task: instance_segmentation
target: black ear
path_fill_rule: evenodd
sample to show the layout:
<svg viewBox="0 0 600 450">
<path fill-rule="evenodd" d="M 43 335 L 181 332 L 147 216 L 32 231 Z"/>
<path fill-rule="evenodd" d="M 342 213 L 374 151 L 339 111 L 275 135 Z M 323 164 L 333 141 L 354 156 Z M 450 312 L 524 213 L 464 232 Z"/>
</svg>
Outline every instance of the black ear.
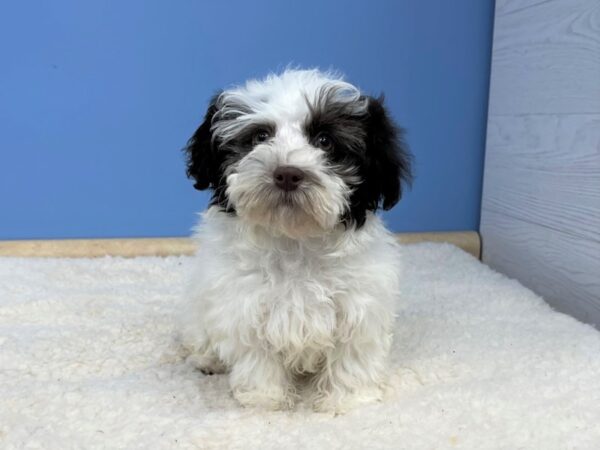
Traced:
<svg viewBox="0 0 600 450">
<path fill-rule="evenodd" d="M 368 97 L 367 139 L 366 147 L 369 172 L 367 176 L 374 199 L 375 207 L 381 203 L 384 210 L 389 210 L 400 200 L 404 186 L 412 183 L 412 174 L 411 167 L 412 157 L 403 138 L 403 131 L 394 124 L 383 104 L 383 95 L 378 98 Z"/>
<path fill-rule="evenodd" d="M 208 188 L 215 188 L 218 183 L 218 174 L 219 170 L 216 151 L 218 143 L 213 140 L 211 129 L 213 118 L 217 110 L 216 102 L 218 98 L 218 94 L 212 98 L 202 123 L 188 142 L 184 150 L 187 166 L 186 173 L 189 178 L 193 178 L 195 181 L 194 187 L 199 190 L 204 190 Z"/>
</svg>

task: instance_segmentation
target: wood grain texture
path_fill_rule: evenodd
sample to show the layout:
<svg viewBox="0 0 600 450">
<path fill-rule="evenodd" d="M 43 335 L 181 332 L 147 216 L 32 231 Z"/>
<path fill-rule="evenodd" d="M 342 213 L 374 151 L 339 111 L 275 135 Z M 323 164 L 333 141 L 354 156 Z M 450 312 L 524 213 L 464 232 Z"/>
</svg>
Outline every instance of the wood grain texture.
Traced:
<svg viewBox="0 0 600 450">
<path fill-rule="evenodd" d="M 544 297 L 550 305 L 600 329 L 600 241 L 588 241 L 567 233 L 507 216 L 503 213 L 484 209 L 481 230 L 483 240 L 482 249 L 485 260 L 497 270 L 515 279 Z"/>
<path fill-rule="evenodd" d="M 488 122 L 486 166 L 483 192 L 485 208 L 532 223 L 542 225 L 572 234 L 586 240 L 600 240 L 600 114 L 594 115 L 577 115 L 511 116 L 490 117 Z"/>
<path fill-rule="evenodd" d="M 191 255 L 196 251 L 196 245 L 191 238 L 126 238 L 122 239 L 83 239 L 61 240 L 30 240 L 0 241 L 0 256 L 15 257 L 90 257 L 119 256 L 123 257 Z M 404 244 L 410 244 L 422 242 L 445 242 L 455 245 L 479 259 L 481 247 L 480 240 L 478 233 L 470 231 L 462 232 L 436 232 L 414 233 L 400 233 L 396 235 L 399 241 Z"/>
<path fill-rule="evenodd" d="M 539 113 L 600 113 L 600 0 L 497 0 L 496 4 L 492 61 L 491 90 L 504 95 L 491 95 L 488 112 L 492 115 L 505 115 Z"/>
<path fill-rule="evenodd" d="M 600 0 L 497 0 L 495 22 L 481 222 L 482 258 L 490 266 L 513 277 L 540 294 L 557 309 L 600 327 Z"/>
</svg>

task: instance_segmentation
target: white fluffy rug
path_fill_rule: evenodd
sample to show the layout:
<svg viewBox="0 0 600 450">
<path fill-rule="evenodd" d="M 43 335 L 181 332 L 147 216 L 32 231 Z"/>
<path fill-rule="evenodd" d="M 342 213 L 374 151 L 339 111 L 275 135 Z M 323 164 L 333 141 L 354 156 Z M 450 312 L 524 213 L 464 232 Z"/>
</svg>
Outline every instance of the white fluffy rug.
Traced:
<svg viewBox="0 0 600 450">
<path fill-rule="evenodd" d="M 226 376 L 205 376 L 185 363 L 177 348 L 174 317 L 181 300 L 182 285 L 190 267 L 190 257 L 120 259 L 32 259 L 0 258 L 0 448 L 132 448 L 383 449 L 441 449 L 445 448 L 498 449 L 600 449 L 600 332 L 551 310 L 541 299 L 517 283 L 494 272 L 451 245 L 421 244 L 405 247 L 406 281 L 397 308 L 398 316 L 392 356 L 392 388 L 385 403 L 374 404 L 337 417 L 314 413 L 301 406 L 295 411 L 273 413 L 240 408 L 230 396 Z"/>
</svg>

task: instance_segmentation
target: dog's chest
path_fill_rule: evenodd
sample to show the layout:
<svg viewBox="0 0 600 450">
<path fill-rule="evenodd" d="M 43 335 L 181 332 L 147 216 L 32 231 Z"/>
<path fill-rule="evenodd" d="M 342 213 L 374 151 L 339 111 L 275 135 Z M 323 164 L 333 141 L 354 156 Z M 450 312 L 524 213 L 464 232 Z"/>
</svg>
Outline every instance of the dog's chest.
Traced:
<svg viewBox="0 0 600 450">
<path fill-rule="evenodd" d="M 255 271 L 260 274 L 262 285 L 259 289 L 263 294 L 258 300 L 257 335 L 259 339 L 266 341 L 273 351 L 280 352 L 287 364 L 299 371 L 314 371 L 324 348 L 334 346 L 338 318 L 343 315 L 344 305 L 339 301 L 344 289 L 344 275 L 340 269 L 339 262 L 302 249 L 295 251 L 266 252 L 255 256 L 253 262 Z"/>
</svg>

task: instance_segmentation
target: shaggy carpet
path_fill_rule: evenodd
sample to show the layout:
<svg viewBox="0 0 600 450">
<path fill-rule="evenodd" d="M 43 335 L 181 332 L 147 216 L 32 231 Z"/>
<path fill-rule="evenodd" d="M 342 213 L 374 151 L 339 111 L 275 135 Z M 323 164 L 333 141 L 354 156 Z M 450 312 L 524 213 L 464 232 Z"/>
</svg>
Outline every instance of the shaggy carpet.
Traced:
<svg viewBox="0 0 600 450">
<path fill-rule="evenodd" d="M 191 267 L 189 257 L 148 258 L 54 259 L 0 258 L 0 448 L 131 448 L 384 449 L 441 449 L 445 448 L 498 449 L 600 449 L 600 332 L 554 311 L 543 300 L 516 282 L 494 272 L 454 246 L 442 244 L 420 244 L 403 247 L 406 271 L 402 296 L 398 299 L 395 338 L 391 356 L 391 386 L 385 402 L 365 406 L 341 416 L 314 413 L 301 404 L 294 411 L 274 412 L 240 408 L 229 394 L 226 375 L 205 376 L 186 363 L 177 345 L 175 316 L 181 302 L 182 287 Z"/>
</svg>

